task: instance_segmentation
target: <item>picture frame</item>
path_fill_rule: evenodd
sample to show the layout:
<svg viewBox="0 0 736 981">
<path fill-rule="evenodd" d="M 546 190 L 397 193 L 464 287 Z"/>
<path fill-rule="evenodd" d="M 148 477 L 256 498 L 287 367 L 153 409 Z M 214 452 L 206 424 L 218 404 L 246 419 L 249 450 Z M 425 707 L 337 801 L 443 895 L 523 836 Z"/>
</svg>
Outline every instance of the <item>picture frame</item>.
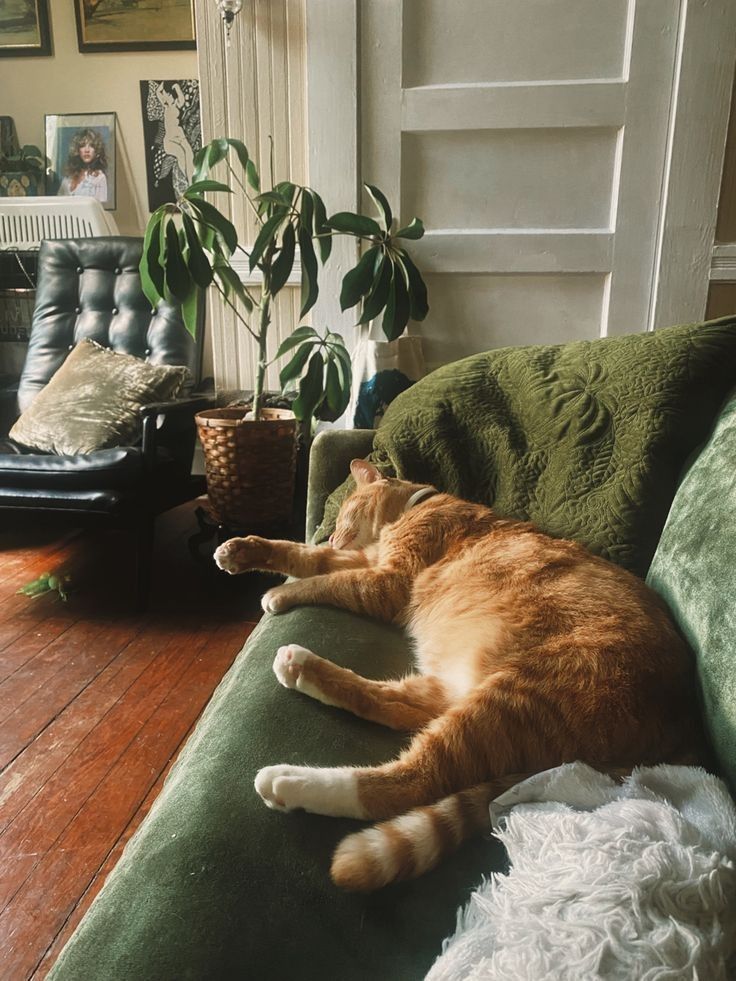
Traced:
<svg viewBox="0 0 736 981">
<path fill-rule="evenodd" d="M 100 113 L 68 114 L 46 114 L 45 119 L 46 155 L 50 162 L 50 169 L 47 192 L 51 194 L 93 197 L 100 201 L 105 210 L 116 210 L 116 142 L 117 116 L 115 112 Z"/>
<path fill-rule="evenodd" d="M 0 6 L 0 57 L 25 57 L 48 56 L 52 55 L 51 35 L 48 4 L 50 0 L 5 0 Z"/>
<path fill-rule="evenodd" d="M 194 0 L 159 0 L 155 5 L 144 0 L 74 0 L 79 51 L 83 53 L 98 52 L 168 50 L 179 50 L 196 49 Z"/>
<path fill-rule="evenodd" d="M 148 193 L 149 210 L 153 212 L 162 204 L 176 201 L 193 180 L 194 156 L 202 145 L 199 83 L 197 79 L 140 80 L 140 88 Z"/>
</svg>

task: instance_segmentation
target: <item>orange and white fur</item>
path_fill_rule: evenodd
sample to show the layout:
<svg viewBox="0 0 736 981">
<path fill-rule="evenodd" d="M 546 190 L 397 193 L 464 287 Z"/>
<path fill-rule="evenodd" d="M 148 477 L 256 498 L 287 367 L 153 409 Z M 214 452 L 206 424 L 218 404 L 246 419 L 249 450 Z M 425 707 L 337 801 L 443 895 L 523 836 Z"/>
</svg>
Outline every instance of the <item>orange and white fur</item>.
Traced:
<svg viewBox="0 0 736 981">
<path fill-rule="evenodd" d="M 267 591 L 262 607 L 275 615 L 303 604 L 327 604 L 405 626 L 413 641 L 416 671 L 400 680 L 370 681 L 295 644 L 280 648 L 272 667 L 281 685 L 379 724 L 416 733 L 401 756 L 380 766 L 324 768 L 275 764 L 259 771 L 254 786 L 269 808 L 287 811 L 298 808 L 320 814 L 384 822 L 343 839 L 332 862 L 332 879 L 344 888 L 370 890 L 429 869 L 467 837 L 489 828 L 488 801 L 527 775 L 578 758 L 607 771 L 630 770 L 634 765 L 688 759 L 700 742 L 691 654 L 673 625 L 663 602 L 640 579 L 572 542 L 553 539 L 526 523 L 500 518 L 491 509 L 413 483 L 384 477 L 370 463 L 356 459 L 350 466 L 358 486 L 342 507 L 329 548 L 252 537 L 231 539 L 216 550 L 216 563 L 231 574 L 257 569 L 281 572 L 298 578 Z"/>
</svg>

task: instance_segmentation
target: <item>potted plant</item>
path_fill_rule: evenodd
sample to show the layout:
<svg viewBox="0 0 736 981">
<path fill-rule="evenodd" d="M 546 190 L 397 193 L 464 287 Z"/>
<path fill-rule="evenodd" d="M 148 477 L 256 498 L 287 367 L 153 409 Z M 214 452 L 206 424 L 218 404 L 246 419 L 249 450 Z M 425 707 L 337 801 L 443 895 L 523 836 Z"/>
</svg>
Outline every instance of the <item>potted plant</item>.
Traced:
<svg viewBox="0 0 736 981">
<path fill-rule="evenodd" d="M 33 145 L 26 145 L 16 152 L 0 155 L 0 196 L 10 197 L 21 196 L 38 196 L 44 193 L 46 159 L 41 150 Z"/>
<path fill-rule="evenodd" d="M 342 337 L 328 328 L 321 332 L 300 322 L 316 303 L 319 291 L 319 264 L 329 261 L 333 235 L 352 235 L 367 246 L 354 268 L 343 277 L 340 300 L 342 310 L 360 305 L 359 324 L 383 314 L 383 330 L 390 341 L 401 335 L 410 319 L 423 320 L 428 312 L 426 288 L 419 271 L 406 251 L 405 242 L 421 238 L 425 229 L 418 218 L 398 230 L 389 203 L 378 187 L 364 185 L 377 210 L 377 218 L 343 211 L 328 217 L 324 202 L 316 191 L 284 180 L 264 191 L 253 159 L 242 141 L 223 138 L 214 140 L 196 154 L 193 181 L 176 202 L 164 204 L 151 216 L 146 230 L 141 267 L 143 289 L 154 307 L 163 298 L 181 303 L 186 327 L 194 333 L 200 292 L 212 288 L 257 345 L 258 356 L 253 383 L 252 410 L 247 416 L 242 409 L 213 409 L 198 415 L 197 421 L 205 452 L 210 506 L 216 519 L 227 524 L 276 522 L 290 516 L 293 493 L 296 421 L 310 429 L 314 419 L 336 420 L 345 411 L 350 397 L 351 361 Z M 286 285 L 298 251 L 301 259 L 301 310 L 298 322 L 269 362 L 267 344 L 274 299 Z M 239 242 L 235 226 L 205 196 L 211 192 L 234 194 L 233 187 L 209 175 L 216 166 L 224 169 L 238 192 L 244 195 L 256 218 L 259 232 L 249 249 Z M 269 364 L 286 359 L 279 376 L 282 387 L 299 386 L 292 413 L 264 408 L 264 379 Z M 237 252 L 246 255 L 250 270 L 258 270 L 262 281 L 257 291 L 243 284 L 231 262 Z"/>
</svg>

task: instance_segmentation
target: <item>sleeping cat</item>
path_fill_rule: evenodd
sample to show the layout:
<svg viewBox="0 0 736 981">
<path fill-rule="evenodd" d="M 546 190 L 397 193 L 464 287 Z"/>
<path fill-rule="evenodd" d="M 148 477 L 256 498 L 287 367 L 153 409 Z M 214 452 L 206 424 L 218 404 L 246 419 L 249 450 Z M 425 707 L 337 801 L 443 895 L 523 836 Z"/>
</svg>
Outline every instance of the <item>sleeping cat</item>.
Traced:
<svg viewBox="0 0 736 981">
<path fill-rule="evenodd" d="M 232 574 L 260 568 L 299 577 L 264 594 L 263 609 L 276 614 L 302 604 L 326 604 L 404 625 L 413 641 L 417 671 L 399 680 L 371 681 L 294 644 L 279 649 L 273 667 L 280 684 L 374 722 L 417 734 L 398 758 L 377 767 L 316 768 L 286 765 L 269 766 L 259 771 L 254 787 L 269 807 L 285 811 L 300 808 L 319 814 L 385 822 L 344 838 L 332 860 L 332 880 L 347 889 L 370 890 L 426 871 L 470 835 L 489 829 L 488 802 L 527 775 L 577 758 L 608 772 L 667 761 L 692 762 L 700 747 L 692 655 L 675 628 L 661 599 L 634 575 L 568 541 L 552 539 L 527 523 L 500 518 L 490 509 L 414 483 L 384 477 L 367 461 L 354 460 L 350 467 L 358 487 L 342 506 L 329 548 L 252 537 L 231 539 L 215 552 L 218 565 Z"/>
</svg>

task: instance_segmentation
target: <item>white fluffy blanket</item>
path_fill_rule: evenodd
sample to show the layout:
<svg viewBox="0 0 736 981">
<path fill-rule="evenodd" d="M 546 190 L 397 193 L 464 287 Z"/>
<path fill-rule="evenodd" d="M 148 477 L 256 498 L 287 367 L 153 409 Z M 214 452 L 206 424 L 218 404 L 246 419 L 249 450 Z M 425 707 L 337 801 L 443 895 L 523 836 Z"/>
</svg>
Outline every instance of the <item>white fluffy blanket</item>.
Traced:
<svg viewBox="0 0 736 981">
<path fill-rule="evenodd" d="M 493 874 L 474 892 L 466 908 L 459 912 L 457 930 L 428 974 L 427 981 L 542 981 L 548 979 L 638 981 L 720 981 L 734 976 L 732 959 L 736 946 L 736 809 L 723 783 L 700 768 L 667 766 L 637 769 L 623 785 L 579 762 L 541 773 L 515 786 L 490 805 L 494 830 L 507 849 L 512 867 L 508 875 Z"/>
</svg>

